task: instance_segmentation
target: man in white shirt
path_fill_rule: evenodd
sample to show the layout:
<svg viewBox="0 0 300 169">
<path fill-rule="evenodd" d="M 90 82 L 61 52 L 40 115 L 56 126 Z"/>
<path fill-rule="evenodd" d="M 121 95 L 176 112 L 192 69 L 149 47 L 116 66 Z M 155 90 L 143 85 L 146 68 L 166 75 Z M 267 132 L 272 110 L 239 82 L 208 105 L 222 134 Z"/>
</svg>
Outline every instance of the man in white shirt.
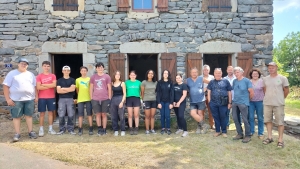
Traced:
<svg viewBox="0 0 300 169">
<path fill-rule="evenodd" d="M 227 69 L 227 76 L 223 78 L 226 79 L 227 79 L 231 85 L 232 87 L 233 83 L 233 82 L 236 78 L 233 72 L 233 68 L 234 70 L 233 66 L 228 66 Z M 228 109 L 227 114 L 228 117 L 227 128 L 229 128 L 230 122 L 230 113 L 231 109 Z M 232 101 L 234 97 L 234 95 L 233 90 L 231 90 L 232 96 Z"/>
</svg>

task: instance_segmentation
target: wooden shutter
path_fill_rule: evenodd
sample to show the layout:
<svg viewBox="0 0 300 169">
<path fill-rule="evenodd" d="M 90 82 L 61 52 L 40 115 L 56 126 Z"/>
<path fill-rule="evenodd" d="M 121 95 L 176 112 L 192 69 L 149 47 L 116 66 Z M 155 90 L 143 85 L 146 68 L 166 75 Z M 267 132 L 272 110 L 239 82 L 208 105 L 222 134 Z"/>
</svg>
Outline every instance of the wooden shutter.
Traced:
<svg viewBox="0 0 300 169">
<path fill-rule="evenodd" d="M 167 12 L 168 10 L 168 0 L 157 0 L 157 6 L 158 12 Z"/>
<path fill-rule="evenodd" d="M 202 12 L 207 12 L 208 8 L 209 0 L 202 0 L 202 9 L 201 7 Z"/>
<path fill-rule="evenodd" d="M 109 54 L 109 74 L 113 80 L 114 77 L 113 76 L 115 72 L 115 71 L 119 70 L 121 73 L 121 77 L 124 81 L 125 77 L 125 54 L 121 53 L 113 53 Z"/>
<path fill-rule="evenodd" d="M 55 11 L 78 11 L 78 0 L 53 0 L 53 4 L 52 4 L 54 12 Z"/>
<path fill-rule="evenodd" d="M 186 57 L 186 78 L 190 77 L 190 70 L 195 67 L 198 69 L 199 75 L 203 74 L 202 73 L 202 53 L 188 53 Z"/>
<path fill-rule="evenodd" d="M 161 53 L 161 72 L 162 72 L 167 69 L 168 70 L 170 71 L 172 80 L 173 80 L 174 83 L 175 81 L 177 70 L 177 64 L 176 66 L 177 60 L 177 53 Z"/>
<path fill-rule="evenodd" d="M 238 53 L 237 60 L 237 65 L 243 69 L 244 70 L 244 74 L 243 74 L 245 77 L 249 78 L 249 74 L 253 67 L 253 54 L 255 53 L 249 52 L 244 52 L 242 53 Z"/>
<path fill-rule="evenodd" d="M 209 0 L 208 3 L 208 11 L 211 12 L 231 12 L 231 8 L 232 8 L 231 4 L 231 0 Z"/>
<path fill-rule="evenodd" d="M 129 11 L 130 6 L 129 5 L 129 0 L 118 0 L 118 11 L 122 11 L 125 12 Z"/>
</svg>

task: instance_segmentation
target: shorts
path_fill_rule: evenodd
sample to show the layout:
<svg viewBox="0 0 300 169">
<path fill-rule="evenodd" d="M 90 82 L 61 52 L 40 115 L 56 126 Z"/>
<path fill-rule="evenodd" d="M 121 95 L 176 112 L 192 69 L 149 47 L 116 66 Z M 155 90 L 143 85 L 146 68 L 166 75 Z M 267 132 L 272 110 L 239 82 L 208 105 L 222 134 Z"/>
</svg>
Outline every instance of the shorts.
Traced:
<svg viewBox="0 0 300 169">
<path fill-rule="evenodd" d="M 126 100 L 126 106 L 129 107 L 140 107 L 141 106 L 141 102 L 139 97 L 127 97 Z"/>
<path fill-rule="evenodd" d="M 274 123 L 278 125 L 284 125 L 284 119 L 285 115 L 284 110 L 284 106 L 274 106 L 264 105 L 264 123 L 273 122 L 273 115 L 275 116 Z"/>
<path fill-rule="evenodd" d="M 145 109 L 147 109 L 156 108 L 157 106 L 157 105 L 156 101 L 147 101 L 143 102 L 145 103 Z"/>
<path fill-rule="evenodd" d="M 19 118 L 23 116 L 23 115 L 28 116 L 32 116 L 34 112 L 35 104 L 34 105 L 34 100 L 30 100 L 26 101 L 14 101 L 15 105 L 16 106 L 12 106 L 10 111 L 12 118 Z"/>
<path fill-rule="evenodd" d="M 100 101 L 96 100 L 92 100 L 91 103 L 92 103 L 92 107 L 95 113 L 108 113 L 109 111 L 109 106 L 111 101 L 109 100 L 111 99 L 107 99 L 107 100 Z"/>
<path fill-rule="evenodd" d="M 190 103 L 190 110 L 195 110 L 193 109 L 201 110 L 205 110 L 206 109 L 206 105 L 204 100 L 203 102 L 194 103 Z"/>
<path fill-rule="evenodd" d="M 87 117 L 88 116 L 92 116 L 92 106 L 91 101 L 85 101 L 87 102 L 82 102 L 78 103 L 78 116 L 83 117 L 84 115 L 84 107 L 86 106 Z"/>
<path fill-rule="evenodd" d="M 46 110 L 51 111 L 55 111 L 56 109 L 56 99 L 54 98 L 49 98 L 43 99 L 45 98 L 41 98 L 39 99 L 38 100 L 38 112 L 46 112 Z"/>
</svg>

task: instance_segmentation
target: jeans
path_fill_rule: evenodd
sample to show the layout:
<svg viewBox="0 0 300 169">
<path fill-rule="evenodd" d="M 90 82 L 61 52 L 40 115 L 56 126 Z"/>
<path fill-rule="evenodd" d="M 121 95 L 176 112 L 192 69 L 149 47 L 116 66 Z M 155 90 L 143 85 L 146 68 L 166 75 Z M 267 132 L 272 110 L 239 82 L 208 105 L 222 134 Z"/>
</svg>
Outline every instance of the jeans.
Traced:
<svg viewBox="0 0 300 169">
<path fill-rule="evenodd" d="M 259 136 L 263 135 L 264 131 L 264 122 L 263 105 L 263 101 L 252 101 L 250 102 L 249 111 L 249 116 L 250 130 L 252 134 L 255 133 L 255 118 L 254 120 L 255 113 L 253 112 L 256 112 L 258 121 L 258 134 Z"/>
<path fill-rule="evenodd" d="M 161 110 L 160 108 L 161 120 L 161 128 L 168 128 L 169 130 L 170 126 L 170 111 L 169 107 L 170 103 L 166 102 L 162 102 L 160 103 L 162 106 Z"/>
<path fill-rule="evenodd" d="M 222 131 L 222 133 L 227 133 L 227 124 L 228 120 L 227 116 L 228 106 L 226 105 L 219 105 L 213 102 L 210 102 L 209 104 L 212 114 L 212 115 L 214 119 L 216 132 L 220 133 L 220 128 Z"/>
<path fill-rule="evenodd" d="M 59 123 L 59 127 L 60 131 L 64 131 L 66 130 L 65 123 L 65 117 L 66 111 L 67 109 L 68 120 L 67 125 L 67 129 L 69 132 L 74 131 L 74 124 L 73 119 L 74 121 L 74 116 L 75 112 L 74 111 L 74 105 L 73 98 L 60 98 L 58 102 L 58 107 Z"/>
<path fill-rule="evenodd" d="M 125 106 L 124 104 L 122 108 L 119 108 L 119 104 L 121 103 L 123 96 L 114 96 L 111 101 L 110 108 L 110 112 L 112 120 L 112 127 L 114 131 L 118 131 L 119 129 L 118 121 L 120 120 L 120 125 L 121 131 L 125 131 L 125 122 L 124 113 L 125 109 L 124 106 Z"/>
<path fill-rule="evenodd" d="M 182 102 L 184 103 L 181 103 L 179 107 L 174 107 L 174 110 L 177 118 L 178 128 L 181 129 L 185 131 L 187 131 L 187 126 L 186 121 L 184 117 L 184 114 L 186 106 L 186 102 Z"/>
<path fill-rule="evenodd" d="M 244 104 L 239 104 L 233 103 L 232 106 L 232 114 L 236 129 L 237 133 L 242 136 L 244 135 L 243 132 L 242 126 L 242 122 L 240 118 L 241 115 L 244 123 L 245 131 L 245 136 L 251 136 L 250 127 L 250 125 L 248 119 L 248 106 Z"/>
</svg>

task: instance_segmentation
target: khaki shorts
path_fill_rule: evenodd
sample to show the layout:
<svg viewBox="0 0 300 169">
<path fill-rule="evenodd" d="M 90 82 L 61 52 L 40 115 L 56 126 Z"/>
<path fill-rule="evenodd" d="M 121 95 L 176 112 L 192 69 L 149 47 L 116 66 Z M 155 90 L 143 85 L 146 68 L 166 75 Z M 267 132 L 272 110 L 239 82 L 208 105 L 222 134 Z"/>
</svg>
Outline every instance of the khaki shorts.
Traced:
<svg viewBox="0 0 300 169">
<path fill-rule="evenodd" d="M 284 125 L 284 119 L 285 115 L 284 110 L 284 106 L 274 106 L 264 105 L 264 123 L 271 122 L 273 122 L 273 114 L 275 118 L 274 121 L 274 123 L 278 125 Z"/>
</svg>

